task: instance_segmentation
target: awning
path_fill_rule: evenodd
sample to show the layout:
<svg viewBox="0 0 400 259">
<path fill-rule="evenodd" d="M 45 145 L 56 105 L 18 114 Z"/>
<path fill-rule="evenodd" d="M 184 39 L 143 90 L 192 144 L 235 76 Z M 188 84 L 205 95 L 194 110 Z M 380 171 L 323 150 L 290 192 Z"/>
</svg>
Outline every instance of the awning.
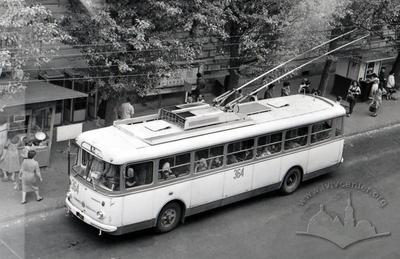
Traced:
<svg viewBox="0 0 400 259">
<path fill-rule="evenodd" d="M 84 93 L 59 86 L 45 82 L 30 82 L 25 84 L 26 90 L 11 96 L 4 96 L 0 97 L 0 108 L 12 107 L 21 105 L 38 103 L 70 99 L 78 98 L 87 97 L 88 95 Z"/>
</svg>

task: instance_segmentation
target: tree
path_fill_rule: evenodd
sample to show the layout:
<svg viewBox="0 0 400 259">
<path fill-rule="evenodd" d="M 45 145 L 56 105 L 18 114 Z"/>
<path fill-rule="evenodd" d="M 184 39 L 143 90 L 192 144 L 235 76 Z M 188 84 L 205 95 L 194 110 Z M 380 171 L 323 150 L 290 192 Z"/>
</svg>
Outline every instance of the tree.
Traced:
<svg viewBox="0 0 400 259">
<path fill-rule="evenodd" d="M 329 30 L 332 26 L 335 15 L 340 15 L 341 9 L 348 0 L 307 0 L 303 1 L 273 0 L 240 1 L 236 0 L 220 1 L 177 1 L 168 1 L 168 5 L 173 7 L 177 11 L 182 28 L 188 28 L 192 31 L 197 31 L 193 28 L 198 28 L 207 34 L 219 36 L 223 44 L 228 47 L 222 50 L 227 52 L 230 58 L 228 71 L 230 75 L 229 85 L 228 89 L 236 88 L 241 74 L 252 75 L 257 75 L 326 40 L 330 37 Z M 291 68 L 288 66 L 270 75 L 273 77 Z"/>
<path fill-rule="evenodd" d="M 135 1 L 124 0 L 120 1 L 112 1 L 95 15 L 83 14 L 72 15 L 62 23 L 64 27 L 74 39 L 69 43 L 77 44 L 84 56 L 89 66 L 89 75 L 95 84 L 95 89 L 107 100 L 106 117 L 106 124 L 111 124 L 116 115 L 114 111 L 120 97 L 132 92 L 140 96 L 144 96 L 156 86 L 157 86 L 162 78 L 168 77 L 169 73 L 180 67 L 188 66 L 195 56 L 195 44 L 188 43 L 184 44 L 184 40 L 177 38 L 178 34 L 172 34 L 177 32 L 171 17 L 176 13 L 174 9 L 161 5 L 155 1 Z M 161 8 L 166 14 L 163 18 L 157 13 Z"/>
<path fill-rule="evenodd" d="M 371 33 L 371 35 L 379 37 L 382 41 L 386 41 L 389 48 L 392 47 L 397 51 L 397 57 L 392 69 L 398 79 L 400 79 L 400 46 L 399 42 L 400 30 L 400 0 L 372 0 L 367 2 L 360 0 L 353 0 L 348 9 L 348 13 L 347 18 L 350 23 L 355 26 Z"/>
<path fill-rule="evenodd" d="M 11 80 L 0 86 L 0 96 L 8 94 L 12 94 L 25 88 L 21 82 L 30 76 L 22 71 L 27 64 L 37 66 L 49 61 L 55 54 L 56 47 L 55 46 L 58 42 L 67 38 L 67 36 L 59 27 L 52 17 L 50 12 L 44 7 L 40 5 L 29 5 L 23 0 L 0 0 L 0 42 L 2 45 L 0 52 L 0 76 L 6 72 L 11 72 Z"/>
<path fill-rule="evenodd" d="M 400 0 L 373 0 L 369 1 L 357 0 L 350 0 L 345 9 L 345 15 L 339 18 L 336 23 L 339 29 L 341 28 L 357 28 L 364 33 L 370 33 L 371 36 L 368 40 L 369 42 L 378 41 L 385 45 L 379 48 L 387 48 L 388 50 L 392 49 L 398 55 L 393 65 L 392 70 L 395 74 L 397 83 L 400 79 L 400 46 L 399 42 L 400 30 Z"/>
<path fill-rule="evenodd" d="M 167 1 L 157 0 L 123 1 L 111 0 L 103 9 L 93 16 L 79 14 L 75 19 L 67 20 L 64 24 L 68 31 L 75 39 L 89 64 L 89 75 L 95 79 L 97 89 L 108 98 L 106 120 L 110 124 L 114 118 L 110 116 L 119 96 L 124 95 L 128 91 L 133 91 L 143 95 L 152 88 L 170 72 L 180 67 L 189 66 L 199 59 L 204 38 L 214 38 L 218 40 L 218 52 L 229 55 L 228 70 L 230 75 L 229 89 L 236 87 L 241 74 L 252 75 L 258 74 L 309 47 L 315 45 L 329 36 L 325 33 L 318 34 L 311 31 L 322 28 L 326 28 L 334 10 L 331 0 L 320 1 L 314 0 L 254 0 L 250 1 L 228 0 L 221 1 L 201 0 L 171 0 Z M 321 13 L 321 5 L 325 6 Z M 337 3 L 345 0 L 336 0 Z"/>
</svg>

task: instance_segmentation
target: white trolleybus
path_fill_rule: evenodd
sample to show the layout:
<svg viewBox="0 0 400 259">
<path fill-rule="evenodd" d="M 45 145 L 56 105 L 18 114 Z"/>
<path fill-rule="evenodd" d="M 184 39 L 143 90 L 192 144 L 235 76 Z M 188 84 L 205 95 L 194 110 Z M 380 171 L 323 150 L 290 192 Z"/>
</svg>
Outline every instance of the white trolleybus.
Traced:
<svg viewBox="0 0 400 259">
<path fill-rule="evenodd" d="M 160 232 L 166 232 L 175 228 L 185 217 L 277 189 L 287 194 L 294 192 L 299 186 L 301 182 L 332 170 L 341 163 L 344 142 L 343 131 L 343 118 L 346 110 L 340 105 L 326 98 L 309 95 L 295 95 L 237 104 L 230 112 L 203 103 L 186 104 L 160 109 L 159 114 L 132 119 L 116 121 L 113 126 L 82 133 L 76 140 L 79 150 L 77 160 L 70 178 L 71 184 L 66 200 L 67 210 L 86 223 L 102 231 L 112 234 L 120 234 L 141 229 L 154 227 Z"/>
</svg>

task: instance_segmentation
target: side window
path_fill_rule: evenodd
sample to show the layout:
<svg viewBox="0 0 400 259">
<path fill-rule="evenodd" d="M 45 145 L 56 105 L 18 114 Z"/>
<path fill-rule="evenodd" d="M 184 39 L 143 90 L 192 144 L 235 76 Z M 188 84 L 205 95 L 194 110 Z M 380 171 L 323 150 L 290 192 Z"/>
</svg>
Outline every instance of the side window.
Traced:
<svg viewBox="0 0 400 259">
<path fill-rule="evenodd" d="M 179 177 L 187 175 L 190 173 L 190 153 L 184 153 L 186 154 L 182 154 L 162 159 L 159 161 L 158 178 L 161 181 Z"/>
<path fill-rule="evenodd" d="M 258 138 L 257 146 L 257 155 L 256 153 L 257 158 L 265 157 L 280 152 L 282 148 L 282 133 L 280 132 L 281 133 L 276 133 L 263 136 L 262 136 Z"/>
<path fill-rule="evenodd" d="M 332 120 L 327 120 L 329 121 L 320 122 L 312 125 L 311 142 L 312 143 L 314 143 L 326 140 L 332 137 Z"/>
<path fill-rule="evenodd" d="M 335 129 L 335 136 L 339 136 L 343 135 L 343 117 L 338 117 L 340 118 L 335 118 L 333 121 L 333 126 Z"/>
<path fill-rule="evenodd" d="M 221 167 L 223 164 L 223 146 L 219 146 L 215 147 L 201 150 L 195 152 L 195 173 L 206 171 L 211 169 L 215 169 Z"/>
<path fill-rule="evenodd" d="M 125 188 L 128 188 L 127 189 L 140 186 L 150 184 L 153 182 L 153 162 L 144 162 L 146 163 L 141 163 L 137 164 L 129 165 L 126 166 L 125 175 Z"/>
<path fill-rule="evenodd" d="M 294 149 L 299 147 L 304 146 L 307 144 L 308 131 L 308 127 L 302 127 L 300 128 L 292 129 L 287 131 L 286 130 L 284 147 L 286 151 L 287 150 Z"/>
<path fill-rule="evenodd" d="M 254 139 L 247 139 L 249 140 L 239 141 L 234 143 L 228 144 L 227 163 L 228 165 L 244 161 L 253 159 Z"/>
</svg>

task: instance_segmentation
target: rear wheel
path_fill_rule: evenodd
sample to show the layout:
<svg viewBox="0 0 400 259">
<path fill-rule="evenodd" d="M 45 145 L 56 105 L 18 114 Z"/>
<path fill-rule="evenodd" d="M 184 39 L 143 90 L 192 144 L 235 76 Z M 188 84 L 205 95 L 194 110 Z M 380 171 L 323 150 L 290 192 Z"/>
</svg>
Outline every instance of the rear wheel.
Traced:
<svg viewBox="0 0 400 259">
<path fill-rule="evenodd" d="M 297 190 L 301 182 L 301 178 L 302 174 L 301 169 L 297 167 L 293 167 L 295 168 L 291 168 L 286 175 L 283 181 L 281 188 L 282 193 L 286 194 L 290 194 Z"/>
<path fill-rule="evenodd" d="M 157 219 L 156 230 L 160 233 L 165 233 L 170 231 L 177 227 L 181 218 L 182 212 L 182 210 L 180 206 L 175 201 L 164 206 L 159 215 Z"/>
</svg>

